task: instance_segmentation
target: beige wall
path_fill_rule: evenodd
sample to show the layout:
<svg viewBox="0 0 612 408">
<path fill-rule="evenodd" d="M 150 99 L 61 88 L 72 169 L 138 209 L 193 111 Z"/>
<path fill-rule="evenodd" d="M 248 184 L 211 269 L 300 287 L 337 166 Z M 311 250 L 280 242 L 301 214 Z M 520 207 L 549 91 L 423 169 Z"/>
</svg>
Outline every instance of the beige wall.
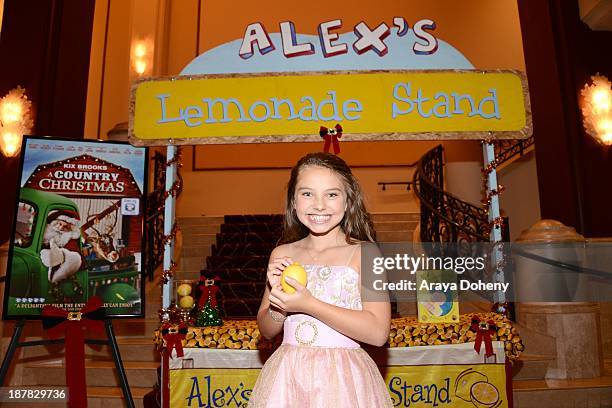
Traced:
<svg viewBox="0 0 612 408">
<path fill-rule="evenodd" d="M 511 240 L 516 239 L 522 231 L 530 227 L 541 218 L 535 154 L 533 151 L 503 169 L 499 173 L 498 182 L 506 188 L 500 199 L 502 215 L 509 216 Z"/>
</svg>

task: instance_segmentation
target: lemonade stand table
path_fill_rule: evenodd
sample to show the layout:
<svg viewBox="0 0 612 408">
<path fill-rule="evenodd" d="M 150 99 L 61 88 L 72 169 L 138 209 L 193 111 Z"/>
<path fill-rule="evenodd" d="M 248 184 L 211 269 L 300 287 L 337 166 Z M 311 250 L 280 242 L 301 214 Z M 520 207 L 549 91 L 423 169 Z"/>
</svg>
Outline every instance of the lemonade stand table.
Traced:
<svg viewBox="0 0 612 408">
<path fill-rule="evenodd" d="M 441 325 L 418 324 L 412 319 L 393 319 L 389 348 L 366 348 L 379 367 L 395 406 L 410 407 L 467 407 L 487 408 L 512 407 L 511 387 L 508 381 L 508 357 L 516 358 L 522 348 L 520 338 L 508 320 L 500 318 L 496 320 L 497 332 L 492 338 L 493 355 L 486 358 L 484 344 L 478 354 L 474 349 L 474 342 L 469 330 L 465 332 L 466 343 L 405 346 L 406 342 L 400 341 L 401 347 L 395 341 L 400 336 L 414 345 L 415 338 L 422 339 L 432 326 L 441 329 Z M 272 343 L 260 339 L 255 321 L 226 321 L 223 327 L 190 327 L 184 341 L 184 357 L 178 358 L 175 350 L 169 363 L 170 406 L 245 407 L 260 370 L 278 342 Z M 469 320 L 469 316 L 461 316 L 464 321 Z M 157 340 L 161 345 L 161 338 L 158 333 Z M 459 325 L 461 333 L 465 325 Z M 452 329 L 453 325 L 449 325 L 444 328 Z M 482 318 L 491 314 L 480 314 Z"/>
<path fill-rule="evenodd" d="M 391 348 L 381 349 L 371 353 L 382 373 L 395 406 L 408 407 L 509 407 L 506 382 L 504 347 L 502 342 L 493 342 L 495 356 L 484 360 L 484 349 L 479 356 L 473 349 L 473 343 L 449 345 Z M 170 407 L 198 406 L 217 407 L 242 407 L 247 402 L 261 368 L 270 353 L 253 350 L 185 348 L 183 357 L 170 359 Z"/>
</svg>

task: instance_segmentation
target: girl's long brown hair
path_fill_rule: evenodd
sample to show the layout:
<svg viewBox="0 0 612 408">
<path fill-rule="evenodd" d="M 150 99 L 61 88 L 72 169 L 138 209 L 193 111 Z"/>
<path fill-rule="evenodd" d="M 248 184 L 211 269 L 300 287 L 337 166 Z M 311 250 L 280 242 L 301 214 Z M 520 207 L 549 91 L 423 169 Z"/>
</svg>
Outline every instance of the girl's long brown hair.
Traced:
<svg viewBox="0 0 612 408">
<path fill-rule="evenodd" d="M 376 238 L 375 230 L 370 216 L 365 207 L 360 186 L 348 165 L 339 157 L 330 153 L 316 152 L 302 157 L 292 169 L 287 188 L 287 195 L 283 231 L 279 243 L 282 244 L 294 242 L 306 237 L 309 233 L 309 229 L 299 221 L 295 209 L 295 193 L 298 176 L 304 167 L 311 166 L 316 166 L 329 169 L 341 177 L 346 188 L 346 211 L 340 225 L 345 234 L 346 242 L 352 244 L 358 241 L 367 241 L 374 242 Z"/>
</svg>

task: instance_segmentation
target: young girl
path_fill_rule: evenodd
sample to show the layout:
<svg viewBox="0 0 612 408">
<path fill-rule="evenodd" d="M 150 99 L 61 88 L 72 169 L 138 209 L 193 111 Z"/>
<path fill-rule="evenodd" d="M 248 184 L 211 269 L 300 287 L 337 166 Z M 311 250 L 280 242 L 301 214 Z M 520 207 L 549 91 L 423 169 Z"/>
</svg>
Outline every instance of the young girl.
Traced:
<svg viewBox="0 0 612 408">
<path fill-rule="evenodd" d="M 377 366 L 365 351 L 360 348 L 358 341 L 382 347 L 388 339 L 390 327 L 390 306 L 388 302 L 361 302 L 360 263 L 360 241 L 374 241 L 375 233 L 362 199 L 360 188 L 350 169 L 342 159 L 328 153 L 312 153 L 302 158 L 292 170 L 288 185 L 286 211 L 282 243 L 272 251 L 267 273 L 268 285 L 258 312 L 258 324 L 262 335 L 271 338 L 284 331 L 282 344 L 266 362 L 249 399 L 249 407 L 335 407 L 361 407 L 376 408 L 392 406 L 388 391 Z M 281 271 L 295 261 L 303 265 L 308 275 L 308 282 L 306 288 L 291 278 L 286 280 L 297 292 L 290 294 L 283 292 L 280 282 Z"/>
</svg>

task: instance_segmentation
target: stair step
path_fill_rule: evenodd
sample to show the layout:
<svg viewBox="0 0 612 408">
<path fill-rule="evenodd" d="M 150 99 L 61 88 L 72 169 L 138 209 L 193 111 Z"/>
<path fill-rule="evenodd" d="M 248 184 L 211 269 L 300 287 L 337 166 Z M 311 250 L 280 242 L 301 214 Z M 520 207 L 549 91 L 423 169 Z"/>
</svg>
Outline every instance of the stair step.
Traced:
<svg viewBox="0 0 612 408">
<path fill-rule="evenodd" d="M 182 257 L 178 263 L 177 270 L 184 270 L 186 271 L 203 269 L 206 263 L 205 262 L 206 257 L 200 256 L 196 257 Z"/>
<path fill-rule="evenodd" d="M 242 243 L 232 244 L 228 243 L 221 246 L 213 245 L 212 250 L 213 255 L 218 256 L 239 256 L 246 255 L 265 256 L 269 256 L 272 251 L 275 247 L 275 243 Z"/>
<path fill-rule="evenodd" d="M 120 336 L 116 338 L 122 360 L 139 361 L 157 361 L 160 359 L 159 354 L 155 349 L 152 339 L 154 329 L 145 337 L 124 337 Z M 20 361 L 26 363 L 32 363 L 44 361 L 51 359 L 63 360 L 65 357 L 65 348 L 63 344 L 34 347 L 27 347 L 22 350 L 21 354 Z M 112 360 L 112 355 L 109 346 L 103 345 L 85 345 L 85 358 L 93 360 Z M 42 339 L 28 337 L 28 341 Z M 159 327 L 158 323 L 155 328 Z"/>
<path fill-rule="evenodd" d="M 188 234 L 188 238 L 183 235 L 183 242 L 189 245 L 188 247 L 207 245 L 209 246 L 213 244 L 217 241 L 217 234 Z"/>
<path fill-rule="evenodd" d="M 227 268 L 266 268 L 268 264 L 268 256 L 211 256 L 206 259 L 206 269 Z"/>
<path fill-rule="evenodd" d="M 203 225 L 221 225 L 224 221 L 224 216 L 195 216 L 193 217 L 177 217 L 177 221 L 182 229 L 189 229 L 184 227 L 189 227 Z"/>
<path fill-rule="evenodd" d="M 591 379 L 561 380 L 513 380 L 513 390 L 514 406 L 517 408 L 529 408 L 533 407 L 544 408 L 563 408 L 586 407 L 608 407 L 612 406 L 612 378 L 610 375 Z"/>
<path fill-rule="evenodd" d="M 550 363 L 556 359 L 556 356 L 548 355 L 532 355 L 523 353 L 515 363 L 512 368 L 512 376 L 513 380 L 541 380 L 545 378 Z"/>
<path fill-rule="evenodd" d="M 418 221 L 380 221 L 375 223 L 375 229 L 377 233 L 385 231 L 414 231 L 418 224 Z"/>
<path fill-rule="evenodd" d="M 374 223 L 386 221 L 416 221 L 416 222 L 420 221 L 420 213 L 371 213 L 371 217 Z"/>
<path fill-rule="evenodd" d="M 261 267 L 259 268 L 218 268 L 207 270 L 207 272 L 213 275 L 219 276 L 222 282 L 225 281 L 232 281 L 255 282 L 263 282 L 266 278 L 266 267 Z"/>
<path fill-rule="evenodd" d="M 191 270 L 187 271 L 181 270 L 177 270 L 174 275 L 174 279 L 179 280 L 199 280 L 201 274 L 200 270 Z"/>
<path fill-rule="evenodd" d="M 214 244 L 202 244 L 200 245 L 191 245 L 182 247 L 180 257 L 200 257 L 204 258 L 212 254 L 211 246 Z M 216 236 L 215 239 L 216 242 Z"/>
<path fill-rule="evenodd" d="M 151 316 L 145 319 L 115 319 L 113 324 L 116 337 L 131 337 L 152 338 L 153 331 L 159 327 L 159 320 L 157 316 Z"/>
<path fill-rule="evenodd" d="M 216 224 L 191 225 L 187 225 L 179 224 L 180 227 L 183 234 L 184 239 L 191 236 L 195 234 L 215 234 L 220 232 L 221 226 Z"/>
<path fill-rule="evenodd" d="M 27 364 L 24 369 L 24 379 L 30 383 L 46 386 L 58 386 L 65 385 L 66 381 L 65 376 L 65 368 L 63 360 L 57 360 L 51 363 Z M 130 387 L 140 387 L 152 389 L 157 382 L 157 368 L 161 363 L 153 361 L 125 361 L 124 359 L 123 363 Z M 86 372 L 86 380 L 88 385 L 101 387 L 113 385 L 119 387 L 119 379 L 113 361 L 103 360 L 89 360 L 85 362 Z"/>
<path fill-rule="evenodd" d="M 260 282 L 231 282 L 229 283 L 225 282 L 221 283 L 219 292 L 220 296 L 220 299 L 228 299 L 235 298 L 239 299 L 253 297 L 261 299 L 263 295 L 266 285 L 263 280 Z"/>
<path fill-rule="evenodd" d="M 284 215 L 280 214 L 256 214 L 254 215 L 225 215 L 224 220 L 225 223 L 282 223 Z"/>
<path fill-rule="evenodd" d="M 413 235 L 412 231 L 408 232 L 404 231 L 384 231 L 378 232 L 377 230 L 377 242 L 412 242 Z"/>
<path fill-rule="evenodd" d="M 258 233 L 221 233 L 217 234 L 217 238 L 216 245 L 222 245 L 228 243 L 272 243 L 276 244 L 280 237 L 280 233 L 263 232 Z"/>
<path fill-rule="evenodd" d="M 251 297 L 253 298 L 229 299 L 220 299 L 219 302 L 224 317 L 229 316 L 233 318 L 255 318 L 261 302 L 261 297 Z"/>
<path fill-rule="evenodd" d="M 125 407 L 125 404 L 122 391 L 120 387 L 87 387 L 88 403 L 88 408 L 121 408 Z M 130 385 L 130 389 L 135 406 L 138 408 L 144 407 L 143 400 L 144 396 L 152 390 L 152 388 L 144 387 L 134 387 Z"/>
<path fill-rule="evenodd" d="M 224 233 L 245 232 L 269 232 L 280 233 L 283 225 L 282 222 L 259 222 L 257 223 L 236 223 L 222 224 L 220 228 L 220 232 Z"/>
</svg>

